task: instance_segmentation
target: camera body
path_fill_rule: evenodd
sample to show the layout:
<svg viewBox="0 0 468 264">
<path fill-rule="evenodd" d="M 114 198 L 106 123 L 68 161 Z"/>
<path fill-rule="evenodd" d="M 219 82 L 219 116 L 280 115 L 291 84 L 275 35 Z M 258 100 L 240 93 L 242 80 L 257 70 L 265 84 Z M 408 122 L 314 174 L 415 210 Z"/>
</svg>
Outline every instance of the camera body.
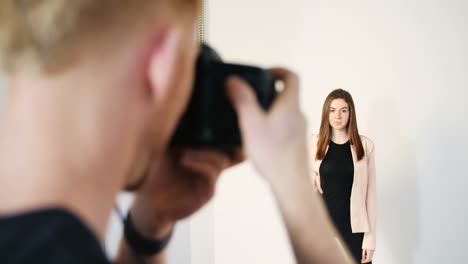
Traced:
<svg viewBox="0 0 468 264">
<path fill-rule="evenodd" d="M 271 71 L 251 66 L 231 64 L 223 63 L 219 55 L 211 48 L 203 43 L 196 64 L 196 70 L 194 86 L 189 104 L 178 125 L 172 138 L 171 145 L 176 146 L 203 147 L 212 147 L 220 149 L 232 150 L 241 146 L 242 142 L 237 115 L 227 95 L 226 82 L 229 76 L 235 75 L 243 79 L 250 84 L 253 88 L 259 103 L 264 110 L 268 110 L 275 98 L 277 94 L 275 87 L 276 80 L 274 75 Z"/>
</svg>

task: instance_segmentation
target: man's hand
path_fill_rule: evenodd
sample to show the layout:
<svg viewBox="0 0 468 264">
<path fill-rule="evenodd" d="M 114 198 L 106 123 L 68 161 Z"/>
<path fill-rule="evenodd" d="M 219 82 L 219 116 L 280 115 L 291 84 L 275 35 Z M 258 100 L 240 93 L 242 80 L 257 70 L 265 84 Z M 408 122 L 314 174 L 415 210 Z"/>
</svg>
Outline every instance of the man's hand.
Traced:
<svg viewBox="0 0 468 264">
<path fill-rule="evenodd" d="M 240 162 L 244 159 L 241 151 L 230 153 L 212 149 L 171 149 L 159 160 L 155 160 L 150 166 L 143 183 L 136 192 L 135 200 L 130 211 L 135 227 L 140 234 L 149 239 L 159 240 L 168 236 L 172 230 L 176 221 L 188 217 L 208 202 L 213 195 L 218 177 L 223 170 Z M 154 264 L 165 263 L 165 251 L 157 255 L 146 257 L 136 255 L 130 248 L 124 239 L 116 259 L 117 263 L 150 263 Z"/>
<path fill-rule="evenodd" d="M 239 116 L 239 124 L 241 129 L 244 146 L 247 155 L 261 175 L 272 185 L 281 184 L 285 181 L 290 181 L 286 175 L 289 175 L 299 167 L 307 170 L 307 164 L 306 123 L 305 118 L 299 107 L 299 81 L 297 76 L 293 73 L 285 69 L 276 68 L 272 70 L 276 77 L 283 81 L 284 89 L 275 100 L 268 112 L 266 112 L 259 106 L 255 94 L 248 83 L 236 77 L 232 77 L 228 82 L 228 92 Z"/>
<path fill-rule="evenodd" d="M 267 180 L 271 187 L 279 206 L 293 248 L 297 263 L 331 263 L 335 264 L 348 263 L 349 254 L 343 250 L 335 237 L 333 227 L 328 218 L 323 204 L 316 194 L 310 181 L 310 176 L 306 132 L 306 120 L 299 107 L 299 80 L 295 74 L 285 69 L 272 69 L 275 76 L 283 81 L 284 89 L 278 96 L 267 113 L 259 106 L 252 88 L 244 81 L 238 78 L 231 78 L 228 83 L 228 92 L 238 114 L 244 147 L 247 155 L 261 175 Z"/>
<path fill-rule="evenodd" d="M 228 153 L 212 149 L 171 149 L 161 160 L 152 162 L 144 183 L 136 193 L 136 197 L 133 205 L 131 209 L 132 218 L 135 223 L 137 229 L 143 234 L 150 237 L 158 238 L 163 237 L 169 233 L 174 223 L 178 220 L 188 217 L 200 208 L 210 200 L 214 193 L 217 180 L 220 173 L 225 169 L 242 161 L 243 158 L 240 152 L 234 153 Z"/>
</svg>

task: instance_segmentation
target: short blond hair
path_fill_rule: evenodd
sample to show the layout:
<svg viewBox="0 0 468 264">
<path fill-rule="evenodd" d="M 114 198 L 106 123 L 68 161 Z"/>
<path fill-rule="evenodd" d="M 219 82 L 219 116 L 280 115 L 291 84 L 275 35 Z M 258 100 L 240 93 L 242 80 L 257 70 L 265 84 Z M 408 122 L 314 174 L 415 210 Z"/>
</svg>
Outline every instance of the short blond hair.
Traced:
<svg viewBox="0 0 468 264">
<path fill-rule="evenodd" d="M 97 36 L 118 30 L 124 31 L 131 30 L 141 23 L 155 18 L 170 9 L 178 10 L 196 10 L 199 0 L 52 0 L 1 0 L 0 7 L 0 66 L 2 70 L 7 72 L 24 71 L 47 71 L 65 67 L 74 56 L 78 56 L 77 43 L 90 40 L 93 36 Z"/>
</svg>

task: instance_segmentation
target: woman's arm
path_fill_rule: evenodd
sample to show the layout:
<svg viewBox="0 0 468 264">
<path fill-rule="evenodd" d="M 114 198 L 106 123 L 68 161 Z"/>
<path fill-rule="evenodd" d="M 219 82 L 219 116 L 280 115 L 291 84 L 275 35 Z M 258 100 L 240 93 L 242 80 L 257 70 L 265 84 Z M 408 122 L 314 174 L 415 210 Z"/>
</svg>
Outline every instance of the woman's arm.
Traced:
<svg viewBox="0 0 468 264">
<path fill-rule="evenodd" d="M 367 160 L 368 172 L 368 176 L 367 195 L 366 202 L 369 224 L 369 232 L 365 232 L 363 243 L 363 249 L 375 250 L 376 246 L 376 177 L 375 156 L 374 145 L 369 139 L 368 145 Z"/>
<path fill-rule="evenodd" d="M 319 173 L 319 168 L 315 168 L 314 165 L 315 158 L 317 150 L 317 145 L 318 135 L 312 135 L 312 137 L 310 141 L 310 152 L 309 156 L 310 166 L 310 177 L 312 184 L 313 182 L 314 190 L 320 192 L 318 193 L 323 194 L 323 191 L 321 187 L 321 181 Z"/>
</svg>

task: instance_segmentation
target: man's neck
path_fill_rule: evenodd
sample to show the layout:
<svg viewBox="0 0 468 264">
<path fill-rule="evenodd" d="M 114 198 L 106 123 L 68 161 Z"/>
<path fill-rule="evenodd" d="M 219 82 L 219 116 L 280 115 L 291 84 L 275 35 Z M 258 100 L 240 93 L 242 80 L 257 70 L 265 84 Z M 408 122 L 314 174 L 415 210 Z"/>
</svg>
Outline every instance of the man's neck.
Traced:
<svg viewBox="0 0 468 264">
<path fill-rule="evenodd" d="M 0 134 L 0 183 L 0 215 L 13 214 L 21 211 L 49 207 L 60 207 L 70 210 L 81 218 L 102 240 L 109 213 L 114 203 L 115 195 L 122 186 L 125 175 L 129 168 L 131 158 L 135 151 L 135 143 L 128 139 L 130 134 L 136 134 L 131 124 L 122 124 L 129 119 L 123 112 L 115 112 L 112 103 L 104 107 L 96 97 L 102 96 L 86 87 L 86 80 L 65 86 L 58 82 L 52 85 L 46 81 L 36 80 L 16 81 L 10 88 L 10 94 Z M 108 98 L 111 103 L 120 98 Z M 92 89 L 100 89 L 97 85 Z"/>
</svg>

